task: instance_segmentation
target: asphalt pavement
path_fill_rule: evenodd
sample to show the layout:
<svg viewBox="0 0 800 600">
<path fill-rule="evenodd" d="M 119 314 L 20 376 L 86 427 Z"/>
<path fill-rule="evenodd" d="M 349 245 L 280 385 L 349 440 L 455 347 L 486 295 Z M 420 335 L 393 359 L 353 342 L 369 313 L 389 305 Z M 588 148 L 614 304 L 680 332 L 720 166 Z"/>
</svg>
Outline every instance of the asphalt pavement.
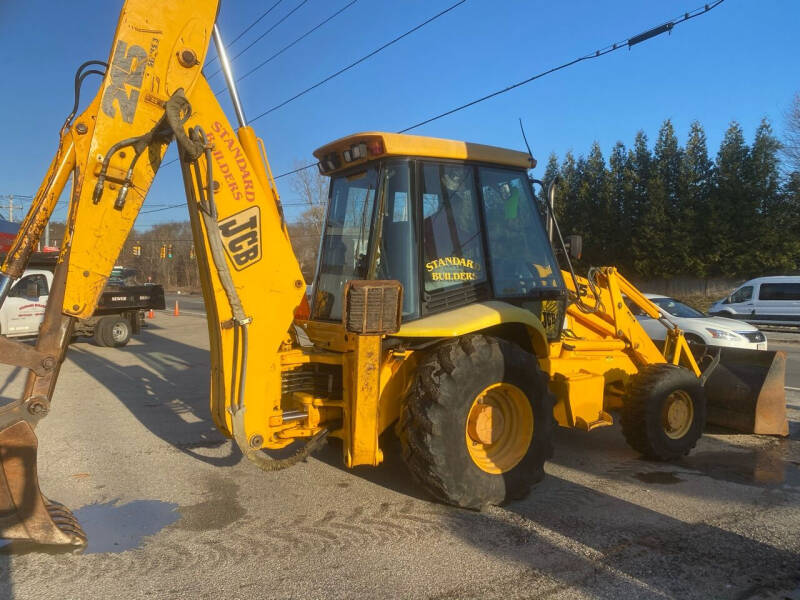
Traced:
<svg viewBox="0 0 800 600">
<path fill-rule="evenodd" d="M 528 498 L 482 512 L 462 511 L 433 502 L 411 482 L 392 436 L 385 438 L 386 461 L 379 467 L 348 470 L 342 466 L 341 447 L 333 441 L 306 462 L 285 471 L 265 473 L 252 466 L 214 427 L 208 413 L 208 346 L 206 329 L 187 304 L 179 317 L 159 311 L 143 333 L 124 348 L 101 348 L 85 341 L 70 346 L 50 415 L 39 424 L 39 470 L 43 492 L 73 509 L 90 537 L 83 554 L 42 553 L 40 548 L 7 546 L 0 554 L 0 598 L 30 599 L 185 598 L 259 599 L 264 598 L 645 598 L 800 599 L 800 393 L 788 392 L 791 435 L 788 439 L 718 433 L 705 435 L 691 455 L 675 463 L 647 462 L 626 446 L 617 425 L 588 433 L 562 429 L 556 432 L 555 455 L 546 467 L 547 477 Z M 21 369 L 0 368 L 0 397 L 15 397 L 25 381 Z"/>
<path fill-rule="evenodd" d="M 787 360 L 786 371 L 786 386 L 791 388 L 796 391 L 800 392 L 800 329 L 796 332 L 777 332 L 765 331 L 768 341 L 768 346 L 769 350 L 785 351 Z"/>
</svg>

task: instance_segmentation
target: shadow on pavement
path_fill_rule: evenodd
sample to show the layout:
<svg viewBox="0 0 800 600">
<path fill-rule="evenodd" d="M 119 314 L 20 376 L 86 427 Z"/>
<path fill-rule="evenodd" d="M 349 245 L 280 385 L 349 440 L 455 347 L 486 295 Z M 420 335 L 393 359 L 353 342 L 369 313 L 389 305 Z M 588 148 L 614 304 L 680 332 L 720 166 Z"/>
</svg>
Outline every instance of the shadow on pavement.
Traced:
<svg viewBox="0 0 800 600">
<path fill-rule="evenodd" d="M 124 365 L 85 349 L 79 344 L 70 347 L 66 357 L 103 385 L 150 431 L 179 450 L 199 460 L 217 466 L 230 466 L 238 463 L 243 458 L 237 447 L 216 429 L 209 412 L 209 351 L 156 334 L 152 325 L 140 335 L 142 344 L 113 350 L 117 352 L 132 353 L 145 365 Z M 229 454 L 223 457 L 207 456 L 195 450 L 205 448 L 216 448 L 226 444 L 230 446 Z"/>
</svg>

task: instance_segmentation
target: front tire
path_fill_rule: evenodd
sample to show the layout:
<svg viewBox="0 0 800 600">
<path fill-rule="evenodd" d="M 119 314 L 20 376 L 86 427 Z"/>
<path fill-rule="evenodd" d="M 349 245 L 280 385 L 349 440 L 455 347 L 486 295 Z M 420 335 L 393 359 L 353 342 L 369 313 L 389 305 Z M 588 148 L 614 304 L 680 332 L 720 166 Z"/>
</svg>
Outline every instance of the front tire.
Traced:
<svg viewBox="0 0 800 600">
<path fill-rule="evenodd" d="M 553 398 L 548 389 L 546 376 L 541 373 L 535 356 L 506 340 L 475 334 L 445 342 L 423 359 L 403 407 L 399 427 L 404 459 L 415 480 L 438 500 L 465 508 L 477 509 L 525 497 L 532 485 L 542 479 L 544 462 L 552 456 Z"/>
<path fill-rule="evenodd" d="M 701 436 L 706 417 L 706 401 L 704 391 L 699 379 L 689 370 L 672 364 L 661 363 L 648 365 L 632 376 L 628 392 L 623 401 L 621 420 L 623 435 L 630 446 L 648 458 L 656 460 L 674 460 L 689 453 Z"/>
</svg>

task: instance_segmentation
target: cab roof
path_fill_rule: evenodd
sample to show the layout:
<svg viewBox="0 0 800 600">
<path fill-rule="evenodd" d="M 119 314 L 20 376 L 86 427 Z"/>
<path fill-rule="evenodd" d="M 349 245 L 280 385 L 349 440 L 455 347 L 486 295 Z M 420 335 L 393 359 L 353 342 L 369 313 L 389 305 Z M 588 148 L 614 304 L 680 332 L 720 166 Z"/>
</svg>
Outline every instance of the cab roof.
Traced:
<svg viewBox="0 0 800 600">
<path fill-rule="evenodd" d="M 447 159 L 482 162 L 527 169 L 536 167 L 536 161 L 528 153 L 475 143 L 414 135 L 380 132 L 363 132 L 344 137 L 329 143 L 315 150 L 313 154 L 320 162 L 320 171 L 324 174 L 329 175 L 367 161 L 389 156 L 409 156 L 440 159 Z"/>
</svg>

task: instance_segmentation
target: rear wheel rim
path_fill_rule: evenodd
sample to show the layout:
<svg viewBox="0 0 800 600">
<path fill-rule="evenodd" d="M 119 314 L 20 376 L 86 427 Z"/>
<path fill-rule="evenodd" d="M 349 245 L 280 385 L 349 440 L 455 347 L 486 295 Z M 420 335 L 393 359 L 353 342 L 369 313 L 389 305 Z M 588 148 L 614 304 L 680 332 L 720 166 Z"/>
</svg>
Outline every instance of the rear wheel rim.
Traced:
<svg viewBox="0 0 800 600">
<path fill-rule="evenodd" d="M 685 436 L 691 428 L 694 418 L 694 404 L 690 395 L 683 390 L 674 390 L 666 399 L 662 413 L 662 424 L 664 432 L 670 439 L 679 439 Z"/>
<path fill-rule="evenodd" d="M 112 337 L 115 342 L 119 342 L 123 341 L 127 337 L 128 331 L 128 327 L 126 323 L 122 322 L 116 322 L 112 328 Z"/>
<path fill-rule="evenodd" d="M 502 382 L 490 385 L 477 396 L 470 407 L 465 428 L 465 440 L 471 460 L 483 471 L 492 474 L 500 474 L 510 471 L 526 456 L 532 440 L 534 429 L 534 418 L 529 399 L 521 389 L 511 384 Z"/>
</svg>

